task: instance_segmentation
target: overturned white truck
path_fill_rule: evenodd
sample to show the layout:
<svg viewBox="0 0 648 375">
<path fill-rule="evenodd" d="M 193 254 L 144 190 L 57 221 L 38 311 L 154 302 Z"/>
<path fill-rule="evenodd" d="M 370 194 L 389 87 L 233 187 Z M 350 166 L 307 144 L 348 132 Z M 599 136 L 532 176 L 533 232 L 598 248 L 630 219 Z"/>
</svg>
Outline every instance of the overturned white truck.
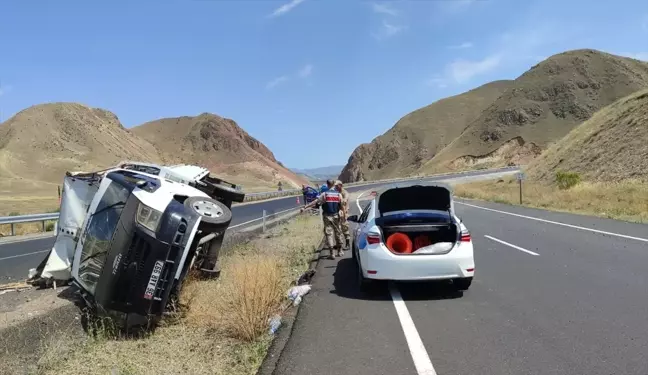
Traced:
<svg viewBox="0 0 648 375">
<path fill-rule="evenodd" d="M 36 285 L 47 286 L 53 283 L 71 281 L 79 290 L 87 306 L 98 316 L 110 317 L 123 327 L 155 325 L 164 312 L 170 299 L 176 296 L 188 271 L 193 268 L 200 271 L 206 277 L 218 277 L 217 261 L 224 234 L 232 218 L 231 203 L 244 201 L 245 196 L 235 185 L 211 176 L 206 168 L 188 165 L 163 166 L 137 162 L 123 162 L 113 168 L 91 173 L 78 172 L 65 174 L 56 239 L 52 250 L 36 269 L 30 271 L 30 281 Z"/>
</svg>

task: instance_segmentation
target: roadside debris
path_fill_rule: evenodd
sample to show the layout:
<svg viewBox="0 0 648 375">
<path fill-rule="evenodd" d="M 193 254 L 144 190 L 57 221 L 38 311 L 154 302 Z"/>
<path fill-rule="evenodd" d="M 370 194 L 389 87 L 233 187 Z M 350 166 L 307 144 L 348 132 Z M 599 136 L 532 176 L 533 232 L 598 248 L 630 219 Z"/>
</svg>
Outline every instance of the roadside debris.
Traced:
<svg viewBox="0 0 648 375">
<path fill-rule="evenodd" d="M 310 269 L 300 276 L 297 282 L 297 285 L 300 285 L 309 284 L 314 276 L 316 272 L 316 270 L 312 269 Z"/>
<path fill-rule="evenodd" d="M 293 306 L 295 306 L 299 305 L 302 300 L 303 296 L 307 294 L 311 289 L 311 285 L 302 285 L 298 286 L 295 286 L 290 289 L 287 294 L 289 299 L 293 302 Z"/>
<path fill-rule="evenodd" d="M 31 289 L 31 286 L 23 282 L 19 282 L 21 283 L 14 283 L 4 284 L 0 285 L 0 295 L 2 295 L 11 292 L 20 292 L 26 290 Z"/>
<path fill-rule="evenodd" d="M 282 323 L 280 315 L 274 315 L 269 321 L 270 328 L 269 331 L 270 334 L 273 335 L 277 332 L 280 327 Z"/>
</svg>

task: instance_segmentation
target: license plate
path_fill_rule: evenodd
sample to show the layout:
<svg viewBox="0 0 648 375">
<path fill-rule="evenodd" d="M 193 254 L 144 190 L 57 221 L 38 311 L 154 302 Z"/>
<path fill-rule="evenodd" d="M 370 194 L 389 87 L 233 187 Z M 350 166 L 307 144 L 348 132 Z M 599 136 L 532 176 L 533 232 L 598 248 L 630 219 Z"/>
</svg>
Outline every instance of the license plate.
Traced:
<svg viewBox="0 0 648 375">
<path fill-rule="evenodd" d="M 145 299 L 152 299 L 163 268 L 164 262 L 162 261 L 156 261 L 156 264 L 154 266 L 153 271 L 149 280 L 144 296 Z"/>
</svg>

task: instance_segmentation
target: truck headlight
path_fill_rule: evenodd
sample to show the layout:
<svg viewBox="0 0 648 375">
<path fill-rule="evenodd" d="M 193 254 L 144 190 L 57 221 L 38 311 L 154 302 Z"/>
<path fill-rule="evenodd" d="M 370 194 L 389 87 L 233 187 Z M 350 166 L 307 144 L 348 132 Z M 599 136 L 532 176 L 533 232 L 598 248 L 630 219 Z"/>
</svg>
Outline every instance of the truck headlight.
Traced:
<svg viewBox="0 0 648 375">
<path fill-rule="evenodd" d="M 162 216 L 162 212 L 156 210 L 140 202 L 137 210 L 136 221 L 141 225 L 149 229 L 155 233 L 160 222 Z"/>
</svg>

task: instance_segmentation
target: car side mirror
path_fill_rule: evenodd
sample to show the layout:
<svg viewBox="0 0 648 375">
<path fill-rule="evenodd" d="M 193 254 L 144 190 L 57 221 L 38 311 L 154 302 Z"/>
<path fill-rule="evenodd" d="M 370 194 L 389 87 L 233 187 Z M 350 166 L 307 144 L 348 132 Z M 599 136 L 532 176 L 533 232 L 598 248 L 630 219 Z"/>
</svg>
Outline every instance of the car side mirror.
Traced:
<svg viewBox="0 0 648 375">
<path fill-rule="evenodd" d="M 358 220 L 358 215 L 352 215 L 348 217 L 347 216 L 347 221 L 352 222 L 356 222 L 357 224 Z"/>
</svg>

